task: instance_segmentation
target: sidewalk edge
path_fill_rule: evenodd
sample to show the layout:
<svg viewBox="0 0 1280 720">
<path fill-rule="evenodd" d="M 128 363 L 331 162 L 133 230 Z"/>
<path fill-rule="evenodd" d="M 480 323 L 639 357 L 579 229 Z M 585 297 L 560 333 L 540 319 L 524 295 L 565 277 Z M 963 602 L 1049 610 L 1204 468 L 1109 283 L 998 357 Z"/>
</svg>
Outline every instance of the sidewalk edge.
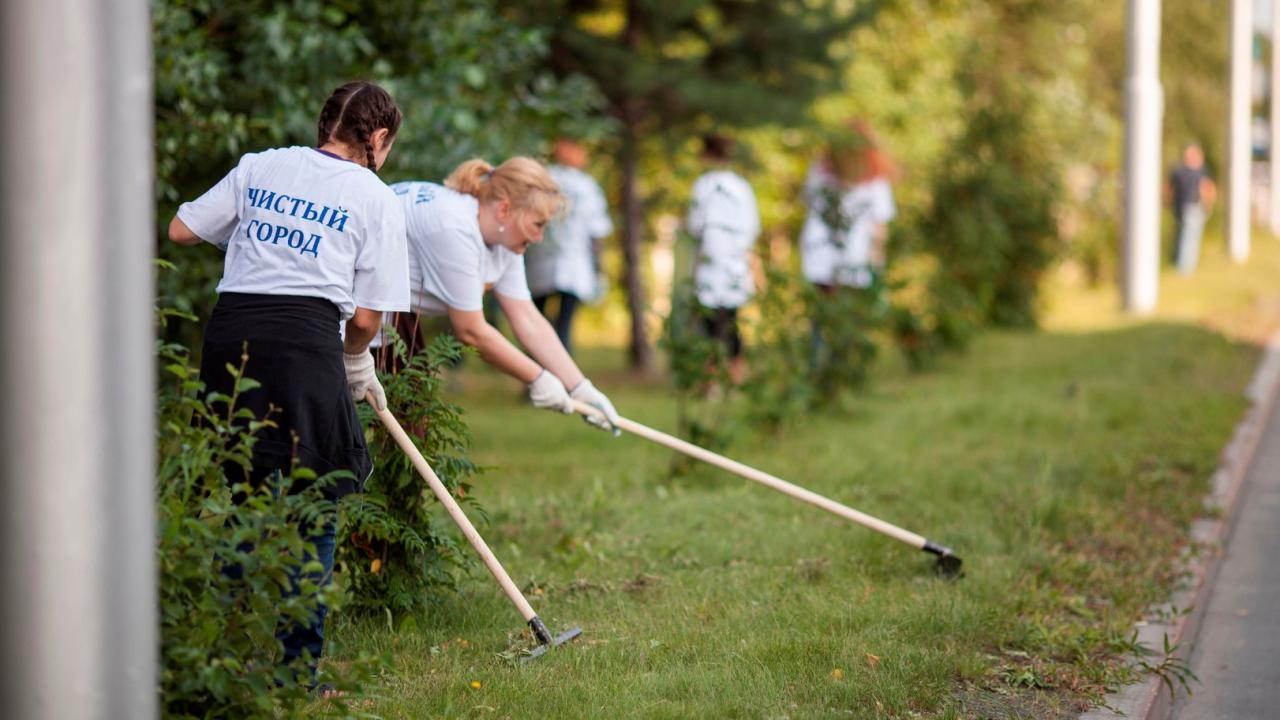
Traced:
<svg viewBox="0 0 1280 720">
<path fill-rule="evenodd" d="M 1185 661 L 1189 658 L 1223 555 L 1223 550 L 1234 524 L 1238 500 L 1280 385 L 1280 331 L 1267 341 L 1262 357 L 1245 394 L 1251 404 L 1221 455 L 1218 469 L 1214 473 L 1210 494 L 1205 499 L 1206 516 L 1192 524 L 1190 549 L 1180 558 L 1181 573 L 1186 579 L 1167 601 L 1151 607 L 1135 627 L 1140 642 L 1146 647 L 1159 652 L 1166 638 L 1178 648 L 1174 654 Z M 1078 720 L 1161 720 L 1171 713 L 1172 695 L 1158 676 L 1148 675 L 1138 682 L 1121 688 L 1105 698 L 1106 706 L 1083 713 Z"/>
</svg>

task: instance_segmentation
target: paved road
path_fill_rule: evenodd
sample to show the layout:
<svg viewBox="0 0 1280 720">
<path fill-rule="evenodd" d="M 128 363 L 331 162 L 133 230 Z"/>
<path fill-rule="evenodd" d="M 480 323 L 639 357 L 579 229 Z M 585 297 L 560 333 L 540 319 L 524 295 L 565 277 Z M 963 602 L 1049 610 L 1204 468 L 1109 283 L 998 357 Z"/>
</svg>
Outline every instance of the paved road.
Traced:
<svg viewBox="0 0 1280 720">
<path fill-rule="evenodd" d="M 1201 681 L 1193 686 L 1193 697 L 1180 692 L 1171 709 L 1174 720 L 1272 720 L 1280 718 L 1280 401 L 1273 408 L 1244 488 L 1235 524 L 1192 651 L 1190 665 Z"/>
</svg>

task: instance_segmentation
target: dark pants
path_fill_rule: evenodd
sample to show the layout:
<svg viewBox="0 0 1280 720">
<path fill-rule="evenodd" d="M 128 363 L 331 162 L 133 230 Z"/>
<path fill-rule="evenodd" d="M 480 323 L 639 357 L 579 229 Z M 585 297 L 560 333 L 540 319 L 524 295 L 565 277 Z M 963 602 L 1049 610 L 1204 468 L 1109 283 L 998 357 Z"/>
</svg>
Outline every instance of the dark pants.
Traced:
<svg viewBox="0 0 1280 720">
<path fill-rule="evenodd" d="M 311 679 L 315 677 L 316 665 L 324 649 L 325 625 L 328 609 L 325 604 L 319 603 L 316 613 L 308 624 L 289 622 L 277 635 L 284 648 L 284 662 L 288 663 L 303 656 L 305 652 L 310 654 Z M 336 540 L 336 522 L 329 522 L 309 535 L 308 539 L 315 547 L 316 555 L 304 554 L 303 561 L 304 566 L 317 558 L 323 568 L 320 572 L 306 573 L 298 570 L 291 579 L 291 594 L 297 595 L 302 580 L 309 580 L 323 588 L 328 586 L 332 581 Z"/>
<path fill-rule="evenodd" d="M 546 315 L 546 307 L 548 299 L 554 296 L 559 298 L 559 304 L 557 316 L 553 319 L 549 317 L 562 344 L 572 355 L 571 336 L 571 327 L 573 316 L 580 304 L 579 298 L 573 294 L 561 292 L 534 298 L 534 302 L 539 311 Z"/>
<path fill-rule="evenodd" d="M 332 581 L 336 540 L 336 518 L 331 517 L 324 525 L 306 529 L 305 538 L 315 547 L 315 555 L 305 551 L 299 565 L 291 571 L 287 597 L 297 596 L 301 591 L 302 582 L 308 580 L 320 588 L 326 588 Z M 318 662 L 323 652 L 325 635 L 324 631 L 328 608 L 323 602 L 317 604 L 316 613 L 306 622 L 288 621 L 282 622 L 275 636 L 283 645 L 283 663 L 287 664 L 309 653 L 309 675 L 303 682 L 314 687 Z M 243 576 L 243 569 L 239 564 L 224 567 L 223 574 L 236 581 Z M 322 568 L 319 572 L 306 572 L 302 569 L 314 560 L 318 560 Z M 237 547 L 243 554 L 254 550 L 250 542 Z"/>
<path fill-rule="evenodd" d="M 704 334 L 723 345 L 728 358 L 738 358 L 742 356 L 743 347 L 737 323 L 737 308 L 703 308 L 702 323 Z"/>
</svg>

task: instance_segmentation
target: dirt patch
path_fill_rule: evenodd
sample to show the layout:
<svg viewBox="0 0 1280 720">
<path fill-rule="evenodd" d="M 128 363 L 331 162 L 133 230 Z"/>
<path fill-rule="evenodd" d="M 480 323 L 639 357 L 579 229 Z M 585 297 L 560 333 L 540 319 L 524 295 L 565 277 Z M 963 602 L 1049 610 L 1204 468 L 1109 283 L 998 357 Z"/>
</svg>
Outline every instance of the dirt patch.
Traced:
<svg viewBox="0 0 1280 720">
<path fill-rule="evenodd" d="M 646 573 L 641 573 L 624 583 L 623 590 L 630 594 L 639 594 L 651 589 L 661 583 L 663 577 Z"/>
<path fill-rule="evenodd" d="M 817 584 L 823 581 L 827 575 L 829 564 L 827 558 L 817 558 L 815 559 L 801 559 L 796 564 L 796 574 L 801 580 L 810 584 Z"/>
<path fill-rule="evenodd" d="M 956 694 L 959 713 L 962 717 L 987 720 L 1072 720 L 1091 707 L 1089 703 L 1068 692 L 1055 690 L 1007 687 L 995 689 L 967 685 Z"/>
<path fill-rule="evenodd" d="M 577 595 L 588 596 L 612 592 L 613 588 L 611 584 L 607 583 L 596 583 L 584 578 L 576 578 L 563 587 L 562 591 L 570 595 Z"/>
</svg>

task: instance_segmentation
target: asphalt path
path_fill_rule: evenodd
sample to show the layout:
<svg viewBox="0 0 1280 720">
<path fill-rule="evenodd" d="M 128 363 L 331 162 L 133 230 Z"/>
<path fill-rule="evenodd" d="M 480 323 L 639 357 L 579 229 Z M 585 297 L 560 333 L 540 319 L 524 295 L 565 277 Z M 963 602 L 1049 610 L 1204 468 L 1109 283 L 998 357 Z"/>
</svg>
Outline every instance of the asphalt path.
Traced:
<svg viewBox="0 0 1280 720">
<path fill-rule="evenodd" d="M 1280 718 L 1280 401 L 1274 404 L 1244 486 L 1238 513 L 1191 652 L 1190 665 L 1200 682 L 1192 684 L 1192 696 L 1180 691 L 1173 702 L 1171 717 L 1175 720 L 1270 720 Z"/>
</svg>

